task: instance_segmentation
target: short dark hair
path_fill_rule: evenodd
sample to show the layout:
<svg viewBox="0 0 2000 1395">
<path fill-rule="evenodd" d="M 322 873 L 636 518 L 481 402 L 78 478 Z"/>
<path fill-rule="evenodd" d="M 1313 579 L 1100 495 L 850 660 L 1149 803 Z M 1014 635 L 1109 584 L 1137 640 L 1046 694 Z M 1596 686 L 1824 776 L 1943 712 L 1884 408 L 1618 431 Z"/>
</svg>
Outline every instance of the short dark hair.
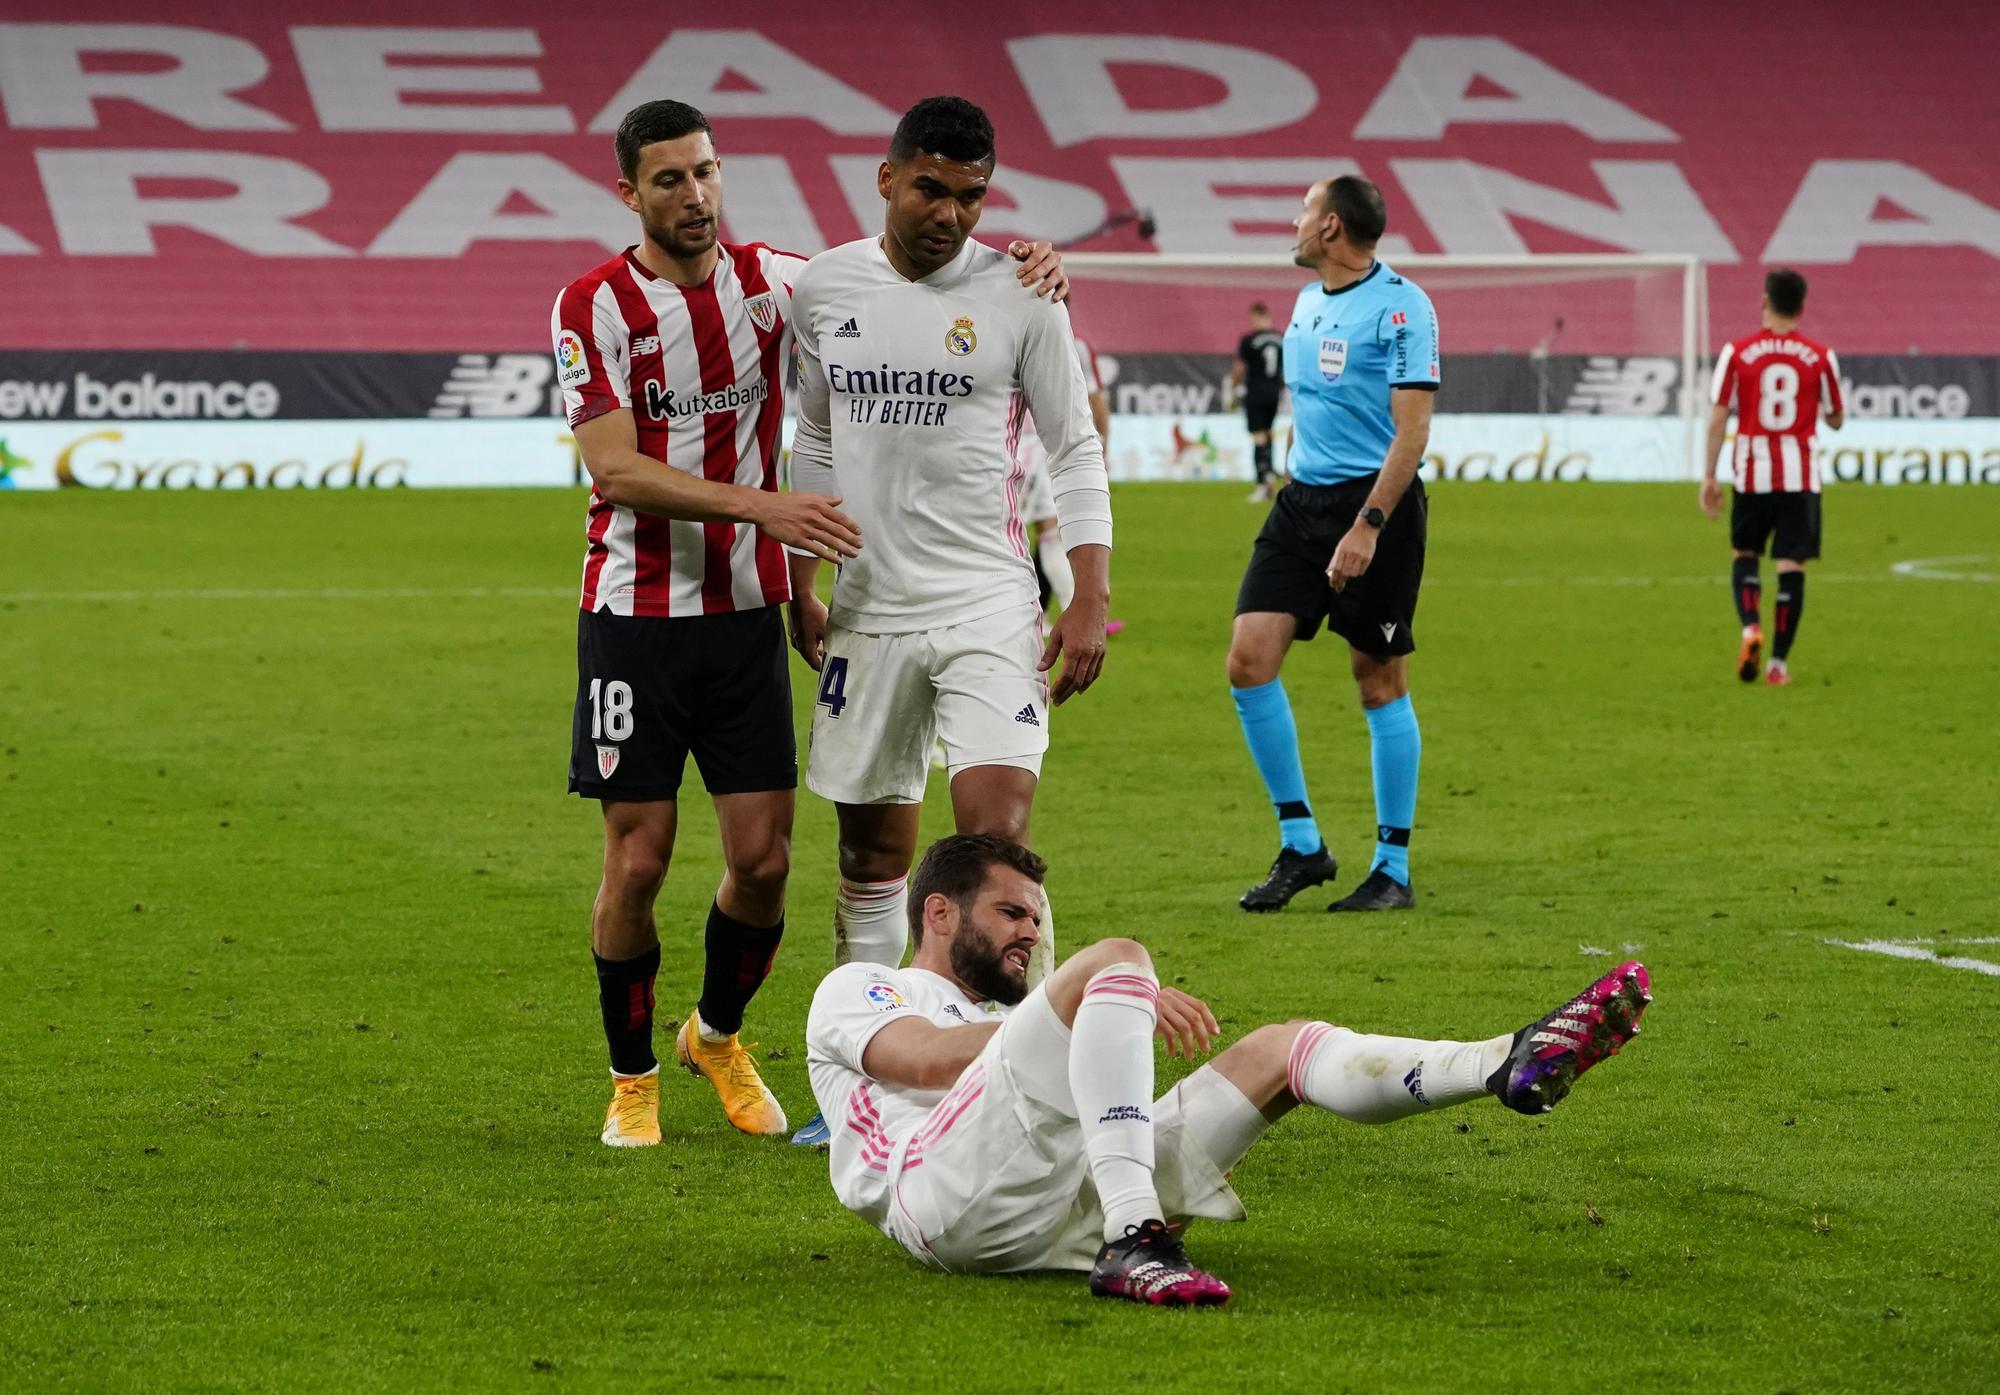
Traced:
<svg viewBox="0 0 2000 1395">
<path fill-rule="evenodd" d="M 1770 271 L 1765 278 L 1764 293 L 1769 300 L 1772 311 L 1783 317 L 1792 318 L 1802 314 L 1806 300 L 1807 280 L 1797 271 L 1786 267 Z"/>
<path fill-rule="evenodd" d="M 920 152 L 971 165 L 995 160 L 995 132 L 984 110 L 963 97 L 944 95 L 924 98 L 908 109 L 899 122 L 889 145 L 888 159 L 900 165 Z"/>
<path fill-rule="evenodd" d="M 1267 305 L 1261 301 L 1252 303 L 1249 307 L 1249 313 L 1256 315 L 1268 315 L 1269 313 Z"/>
<path fill-rule="evenodd" d="M 1325 210 L 1336 214 L 1351 241 L 1358 245 L 1372 247 L 1383 236 L 1387 223 L 1386 204 L 1378 187 L 1364 178 L 1354 175 L 1342 175 L 1330 181 L 1325 198 Z"/>
<path fill-rule="evenodd" d="M 621 173 L 628 181 L 635 178 L 642 148 L 653 143 L 678 139 L 699 131 L 713 137 L 708 120 L 700 110 L 679 101 L 664 99 L 647 102 L 633 108 L 623 116 L 615 136 L 615 147 Z"/>
<path fill-rule="evenodd" d="M 928 848 L 909 881 L 907 908 L 913 946 L 922 946 L 924 905 L 930 894 L 943 894 L 966 915 L 995 865 L 1009 866 L 1041 886 L 1048 870 L 1045 861 L 1025 846 L 994 834 L 951 835 L 937 840 Z"/>
</svg>

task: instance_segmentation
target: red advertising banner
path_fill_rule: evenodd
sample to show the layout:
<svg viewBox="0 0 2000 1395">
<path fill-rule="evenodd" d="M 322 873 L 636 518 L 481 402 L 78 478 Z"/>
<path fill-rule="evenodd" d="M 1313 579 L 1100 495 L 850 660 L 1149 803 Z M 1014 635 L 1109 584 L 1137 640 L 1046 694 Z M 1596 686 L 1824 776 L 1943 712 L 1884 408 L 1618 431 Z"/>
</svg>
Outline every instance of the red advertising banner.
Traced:
<svg viewBox="0 0 2000 1395">
<path fill-rule="evenodd" d="M 1093 250 L 1285 253 L 1300 192 L 1316 178 L 1357 169 L 1383 186 L 1392 214 L 1383 254 L 1614 251 L 1700 255 L 1709 265 L 1715 341 L 1754 324 L 1762 269 L 1791 264 L 1810 277 L 1812 330 L 1847 353 L 1991 353 L 2000 312 L 2000 99 L 1986 69 L 2000 36 L 1989 9 L 1919 0 L 1888 10 L 1853 3 L 1503 8 L 1464 0 L 1359 9 L 1287 0 L 1250 6 L 1135 1 L 1094 19 L 1048 0 L 931 10 L 871 1 L 720 9 L 678 24 L 669 10 L 530 4 L 520 0 L 178 5 L 27 0 L 0 25 L 0 347 L 504 351 L 545 348 L 548 308 L 559 286 L 637 234 L 617 195 L 610 131 L 631 104 L 672 95 L 709 112 L 724 159 L 727 233 L 807 252 L 880 228 L 873 174 L 899 112 L 918 96 L 956 91 L 985 105 L 998 128 L 999 172 L 981 236 L 1031 234 L 1069 243 L 1134 210 L 1151 215 L 1150 243 L 1127 221 L 1080 245 Z M 1193 323 L 1144 285 L 1092 288 L 1091 335 L 1109 352 L 1213 350 L 1234 341 L 1237 323 Z M 1545 335 L 1540 322 L 1456 338 L 1446 316 L 1452 352 L 1521 351 Z M 1564 342 L 1572 352 L 1627 352 L 1645 346 Z"/>
</svg>

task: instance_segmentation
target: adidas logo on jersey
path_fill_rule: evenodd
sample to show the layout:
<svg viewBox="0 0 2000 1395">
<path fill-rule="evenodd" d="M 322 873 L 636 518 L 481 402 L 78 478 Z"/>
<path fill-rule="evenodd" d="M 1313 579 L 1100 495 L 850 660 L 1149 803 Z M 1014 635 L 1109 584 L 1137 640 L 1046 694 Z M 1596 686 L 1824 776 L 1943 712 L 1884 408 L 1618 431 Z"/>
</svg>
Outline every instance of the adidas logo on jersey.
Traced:
<svg viewBox="0 0 2000 1395">
<path fill-rule="evenodd" d="M 1025 724 L 1039 727 L 1041 723 L 1032 705 L 1026 705 L 1014 716 L 1014 721 L 1019 724 Z"/>
<path fill-rule="evenodd" d="M 861 334 L 856 318 L 850 318 L 834 331 L 833 337 L 859 338 Z"/>
</svg>

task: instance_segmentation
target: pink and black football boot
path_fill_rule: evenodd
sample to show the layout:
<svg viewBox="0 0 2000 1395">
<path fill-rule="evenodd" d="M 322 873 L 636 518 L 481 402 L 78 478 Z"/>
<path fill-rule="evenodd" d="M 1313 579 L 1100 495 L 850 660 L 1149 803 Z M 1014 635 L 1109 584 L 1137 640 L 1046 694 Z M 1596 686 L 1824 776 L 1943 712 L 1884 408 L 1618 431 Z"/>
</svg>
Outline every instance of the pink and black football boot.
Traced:
<svg viewBox="0 0 2000 1395">
<path fill-rule="evenodd" d="M 1122 1298 L 1141 1304 L 1167 1307 L 1218 1306 L 1227 1302 L 1231 1292 L 1222 1281 L 1191 1265 L 1174 1231 L 1158 1220 L 1149 1220 L 1138 1226 L 1128 1226 L 1124 1236 L 1104 1244 L 1088 1280 L 1093 1296 Z"/>
<path fill-rule="evenodd" d="M 1639 1033 L 1639 1020 L 1651 999 L 1649 974 L 1641 962 L 1629 961 L 1619 965 L 1568 1002 L 1516 1033 L 1506 1061 L 1486 1082 L 1486 1088 L 1510 1108 L 1530 1116 L 1547 1112 L 1564 1098 L 1580 1075 L 1621 1049 L 1624 1044 Z"/>
</svg>

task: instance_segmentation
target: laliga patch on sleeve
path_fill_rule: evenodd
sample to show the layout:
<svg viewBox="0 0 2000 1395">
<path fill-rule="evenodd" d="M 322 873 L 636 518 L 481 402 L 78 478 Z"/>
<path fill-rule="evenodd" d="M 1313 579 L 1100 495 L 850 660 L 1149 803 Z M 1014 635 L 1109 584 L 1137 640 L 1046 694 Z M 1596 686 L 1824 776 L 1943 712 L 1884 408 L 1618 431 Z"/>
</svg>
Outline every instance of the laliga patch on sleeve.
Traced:
<svg viewBox="0 0 2000 1395">
<path fill-rule="evenodd" d="M 559 384 L 564 387 L 577 387 L 587 382 L 590 374 L 581 337 L 572 330 L 564 329 L 556 336 L 555 351 Z"/>
<path fill-rule="evenodd" d="M 863 992 L 873 1009 L 879 1012 L 888 1012 L 900 1009 L 907 1005 L 901 993 L 891 984 L 877 980 L 869 983 Z"/>
<path fill-rule="evenodd" d="M 1319 343 L 1319 369 L 1324 380 L 1329 383 L 1337 383 L 1343 374 L 1348 354 L 1348 341 L 1343 338 L 1322 337 Z"/>
</svg>

